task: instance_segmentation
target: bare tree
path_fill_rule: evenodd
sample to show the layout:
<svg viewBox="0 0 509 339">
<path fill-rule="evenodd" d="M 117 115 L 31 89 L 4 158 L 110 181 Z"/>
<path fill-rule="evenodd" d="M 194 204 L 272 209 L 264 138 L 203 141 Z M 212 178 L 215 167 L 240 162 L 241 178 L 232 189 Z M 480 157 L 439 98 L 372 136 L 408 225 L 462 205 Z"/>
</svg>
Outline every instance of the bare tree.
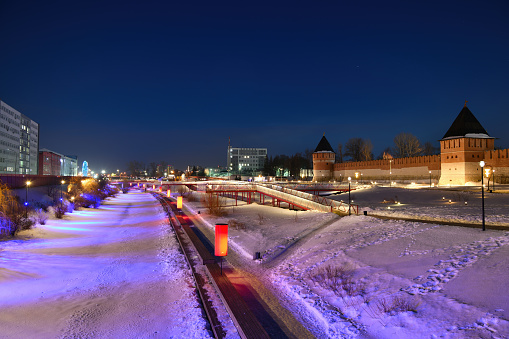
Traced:
<svg viewBox="0 0 509 339">
<path fill-rule="evenodd" d="M 141 176 L 144 170 L 144 164 L 140 162 L 136 161 L 130 161 L 128 164 L 128 172 L 129 172 L 131 176 L 135 176 L 137 177 Z"/>
<path fill-rule="evenodd" d="M 149 175 L 150 177 L 154 177 L 157 176 L 157 163 L 153 162 L 152 161 L 149 165 Z"/>
<path fill-rule="evenodd" d="M 422 152 L 422 148 L 420 142 L 417 137 L 409 133 L 403 133 L 398 134 L 394 139 L 395 148 L 394 146 L 395 156 L 399 158 L 408 157 L 419 156 Z"/>
<path fill-rule="evenodd" d="M 368 161 L 373 159 L 373 154 L 372 152 L 373 146 L 371 142 L 372 141 L 365 139 L 367 140 L 363 140 L 363 142 L 361 146 L 361 157 L 363 161 Z"/>
<path fill-rule="evenodd" d="M 345 149 L 344 156 L 350 157 L 350 161 L 361 161 L 372 160 L 373 156 L 372 151 L 373 146 L 370 140 L 365 140 L 361 138 L 350 138 L 345 145 Z"/>
<path fill-rule="evenodd" d="M 428 141 L 424 143 L 423 148 L 422 154 L 425 155 L 435 155 L 440 153 L 440 148 L 436 147 L 434 147 L 432 143 Z"/>
<path fill-rule="evenodd" d="M 343 161 L 343 148 L 341 143 L 338 143 L 338 151 L 337 155 L 336 160 L 338 163 L 342 163 Z"/>
<path fill-rule="evenodd" d="M 361 138 L 350 138 L 345 144 L 345 149 L 344 156 L 349 157 L 351 161 L 361 161 L 361 153 L 362 145 L 363 143 Z"/>
</svg>

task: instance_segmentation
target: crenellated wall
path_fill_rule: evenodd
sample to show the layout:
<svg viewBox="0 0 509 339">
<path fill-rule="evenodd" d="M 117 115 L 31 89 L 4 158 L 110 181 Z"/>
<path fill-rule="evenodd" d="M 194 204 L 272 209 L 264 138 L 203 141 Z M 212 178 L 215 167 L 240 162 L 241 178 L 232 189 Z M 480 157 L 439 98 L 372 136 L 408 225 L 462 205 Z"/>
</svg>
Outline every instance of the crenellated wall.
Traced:
<svg viewBox="0 0 509 339">
<path fill-rule="evenodd" d="M 499 183 L 503 183 L 505 184 L 509 183 L 509 149 L 505 149 L 501 150 L 490 150 L 484 152 L 484 160 L 487 166 L 491 166 L 492 169 L 495 170 L 494 177 L 495 175 L 495 182 Z"/>
<path fill-rule="evenodd" d="M 338 180 L 350 177 L 365 180 L 394 180 L 417 179 L 428 179 L 430 176 L 434 179 L 438 179 L 440 175 L 440 155 L 434 155 L 432 156 L 424 156 L 404 158 L 377 160 L 358 162 L 352 162 L 338 163 L 334 165 L 334 172 L 333 177 Z"/>
</svg>

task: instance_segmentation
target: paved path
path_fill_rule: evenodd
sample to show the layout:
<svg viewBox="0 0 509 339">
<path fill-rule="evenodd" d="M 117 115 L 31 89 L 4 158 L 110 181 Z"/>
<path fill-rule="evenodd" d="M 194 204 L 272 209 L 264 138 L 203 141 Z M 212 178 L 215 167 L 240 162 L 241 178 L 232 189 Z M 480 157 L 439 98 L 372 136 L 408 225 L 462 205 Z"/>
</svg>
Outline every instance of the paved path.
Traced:
<svg viewBox="0 0 509 339">
<path fill-rule="evenodd" d="M 448 221 L 432 220 L 417 218 L 397 217 L 380 215 L 369 213 L 366 215 L 373 217 L 381 219 L 396 220 L 400 220 L 414 222 L 418 222 L 423 223 L 440 225 L 455 226 L 475 228 L 482 228 L 482 223 L 470 223 L 455 221 Z M 498 230 L 509 230 L 509 226 L 497 225 L 489 224 L 485 224 L 485 229 Z"/>
</svg>

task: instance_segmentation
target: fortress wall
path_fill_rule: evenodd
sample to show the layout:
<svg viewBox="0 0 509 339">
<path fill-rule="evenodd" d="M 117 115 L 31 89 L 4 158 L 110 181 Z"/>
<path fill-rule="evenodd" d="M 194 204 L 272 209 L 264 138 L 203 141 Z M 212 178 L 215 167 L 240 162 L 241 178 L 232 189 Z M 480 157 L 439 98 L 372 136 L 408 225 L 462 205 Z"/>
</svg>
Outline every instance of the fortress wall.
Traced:
<svg viewBox="0 0 509 339">
<path fill-rule="evenodd" d="M 505 183 L 503 184 L 509 183 L 509 149 L 504 149 L 502 150 L 492 150 L 484 152 L 484 160 L 487 166 L 491 166 L 495 171 L 495 181 L 498 183 Z"/>
<path fill-rule="evenodd" d="M 373 169 L 390 170 L 401 169 L 411 167 L 420 167 L 427 166 L 431 170 L 440 170 L 440 163 L 441 165 L 440 155 L 434 155 L 430 156 L 423 156 L 404 158 L 398 158 L 390 160 L 388 159 L 357 162 L 350 162 L 338 163 L 334 165 L 334 171 L 347 170 L 356 170 Z"/>
<path fill-rule="evenodd" d="M 428 179 L 430 175 L 429 170 L 433 179 L 438 179 L 440 176 L 440 167 L 441 169 L 440 155 L 435 155 L 431 156 L 424 156 L 405 158 L 377 160 L 360 162 L 353 162 L 339 163 L 334 165 L 334 179 L 343 180 L 348 177 L 356 178 L 355 174 L 357 173 L 357 180 L 371 180 L 424 179 Z"/>
</svg>

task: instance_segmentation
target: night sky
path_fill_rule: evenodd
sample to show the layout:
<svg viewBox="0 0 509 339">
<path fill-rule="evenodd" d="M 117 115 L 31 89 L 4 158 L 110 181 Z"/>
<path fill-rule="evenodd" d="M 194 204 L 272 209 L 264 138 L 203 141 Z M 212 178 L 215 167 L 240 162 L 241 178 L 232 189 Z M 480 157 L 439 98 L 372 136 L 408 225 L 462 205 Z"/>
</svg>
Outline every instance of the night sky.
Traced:
<svg viewBox="0 0 509 339">
<path fill-rule="evenodd" d="M 393 137 L 401 132 L 413 133 L 423 142 L 438 143 L 462 108 L 465 102 L 491 136 L 499 138 L 495 143 L 496 147 L 509 148 L 509 1 L 504 1 L 256 1 L 136 1 L 103 2 L 85 1 L 0 1 L 0 99 L 40 124 L 40 146 L 60 153 L 78 155 L 80 164 L 85 159 L 93 170 L 123 171 L 129 161 L 156 162 L 163 160 L 182 170 L 189 165 L 225 166 L 228 136 L 233 147 L 267 147 L 270 155 L 296 153 L 315 148 L 324 132 L 333 147 L 354 137 L 371 139 L 376 157 L 385 148 L 393 145 Z"/>
</svg>

